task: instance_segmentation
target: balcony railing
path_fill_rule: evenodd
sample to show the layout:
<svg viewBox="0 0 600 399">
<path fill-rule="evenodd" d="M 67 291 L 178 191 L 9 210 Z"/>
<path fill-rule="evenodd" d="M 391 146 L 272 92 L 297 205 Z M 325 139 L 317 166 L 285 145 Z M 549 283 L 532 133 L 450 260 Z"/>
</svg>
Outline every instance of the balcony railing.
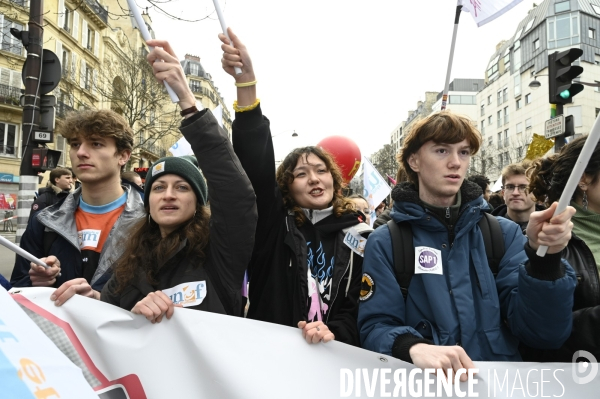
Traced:
<svg viewBox="0 0 600 399">
<path fill-rule="evenodd" d="M 23 7 L 27 7 L 28 5 L 28 0 L 9 0 L 10 2 Z"/>
<path fill-rule="evenodd" d="M 12 105 L 19 105 L 19 102 L 21 94 L 21 89 L 16 87 L 0 84 L 0 103 Z"/>
<path fill-rule="evenodd" d="M 85 0 L 85 2 L 99 17 L 106 24 L 108 20 L 108 11 L 99 3 L 95 0 Z"/>
<path fill-rule="evenodd" d="M 138 147 L 142 149 L 147 152 L 157 155 L 160 157 L 162 157 L 166 156 L 166 150 L 161 147 L 160 146 L 155 144 L 151 144 L 147 141 L 144 141 L 145 139 L 138 137 L 137 141 Z"/>
</svg>

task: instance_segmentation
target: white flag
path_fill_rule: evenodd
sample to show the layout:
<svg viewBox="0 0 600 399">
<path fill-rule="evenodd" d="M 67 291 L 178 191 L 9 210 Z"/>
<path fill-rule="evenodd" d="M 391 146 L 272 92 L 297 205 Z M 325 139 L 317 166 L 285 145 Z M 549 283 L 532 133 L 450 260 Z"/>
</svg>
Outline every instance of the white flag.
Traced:
<svg viewBox="0 0 600 399">
<path fill-rule="evenodd" d="M 462 6 L 462 11 L 469 12 L 472 16 L 479 27 L 497 18 L 521 2 L 523 0 L 458 0 L 458 4 Z"/>
<path fill-rule="evenodd" d="M 384 178 L 379 173 L 370 162 L 369 160 L 365 158 L 363 164 L 364 190 L 364 196 L 367 200 L 371 213 L 371 228 L 377 217 L 375 212 L 375 208 L 388 196 L 391 191 L 391 189 Z"/>
<path fill-rule="evenodd" d="M 173 156 L 180 156 L 193 155 L 193 152 L 191 146 L 187 140 L 183 137 L 180 139 L 172 146 L 169 149 Z"/>
</svg>

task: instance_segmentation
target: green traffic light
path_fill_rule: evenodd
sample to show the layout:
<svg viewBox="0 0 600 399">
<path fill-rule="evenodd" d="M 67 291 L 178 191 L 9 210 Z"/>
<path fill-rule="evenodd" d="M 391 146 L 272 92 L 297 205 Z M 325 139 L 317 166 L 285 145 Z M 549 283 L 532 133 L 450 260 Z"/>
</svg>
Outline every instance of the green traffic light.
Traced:
<svg viewBox="0 0 600 399">
<path fill-rule="evenodd" d="M 571 96 L 569 90 L 565 90 L 563 91 L 558 95 L 562 98 L 565 99 L 571 98 L 569 97 Z"/>
</svg>

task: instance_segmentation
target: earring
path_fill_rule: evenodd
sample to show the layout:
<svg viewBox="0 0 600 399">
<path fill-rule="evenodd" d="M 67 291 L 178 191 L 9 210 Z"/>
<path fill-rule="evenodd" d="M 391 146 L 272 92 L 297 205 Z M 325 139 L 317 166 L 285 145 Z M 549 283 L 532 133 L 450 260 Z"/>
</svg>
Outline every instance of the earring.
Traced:
<svg viewBox="0 0 600 399">
<path fill-rule="evenodd" d="M 149 212 L 148 217 L 148 224 L 151 224 L 151 216 Z"/>
<path fill-rule="evenodd" d="M 582 205 L 584 210 L 588 210 L 588 205 L 587 192 L 585 191 L 583 191 Z"/>
</svg>

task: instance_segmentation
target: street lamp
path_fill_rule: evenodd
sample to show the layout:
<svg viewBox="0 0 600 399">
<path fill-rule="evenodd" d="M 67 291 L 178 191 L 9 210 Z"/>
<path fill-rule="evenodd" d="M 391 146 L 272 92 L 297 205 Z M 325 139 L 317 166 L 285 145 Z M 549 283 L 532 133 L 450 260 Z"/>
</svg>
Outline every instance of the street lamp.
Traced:
<svg viewBox="0 0 600 399">
<path fill-rule="evenodd" d="M 288 131 L 293 129 L 291 129 L 288 129 L 271 136 L 273 138 L 278 136 L 284 133 L 290 132 Z M 298 133 L 295 132 L 295 130 L 294 128 L 291 137 L 298 137 Z"/>
</svg>

